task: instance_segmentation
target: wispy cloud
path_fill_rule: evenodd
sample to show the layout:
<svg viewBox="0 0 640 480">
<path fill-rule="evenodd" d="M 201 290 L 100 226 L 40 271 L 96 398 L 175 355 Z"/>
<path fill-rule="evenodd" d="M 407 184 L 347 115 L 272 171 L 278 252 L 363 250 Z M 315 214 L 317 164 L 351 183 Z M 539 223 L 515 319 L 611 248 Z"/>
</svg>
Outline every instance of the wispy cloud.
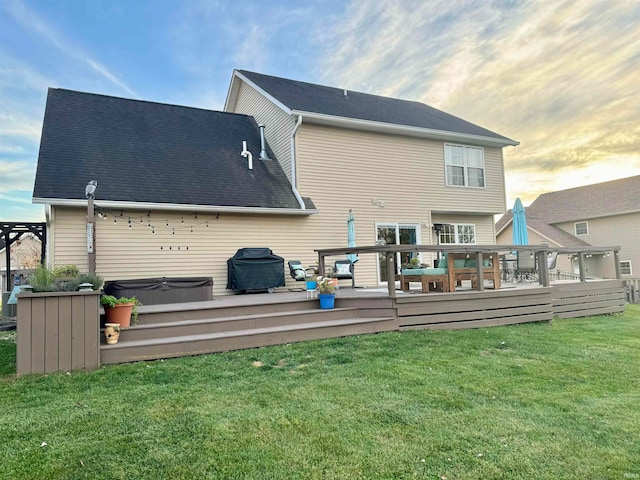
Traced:
<svg viewBox="0 0 640 480">
<path fill-rule="evenodd" d="M 387 95 L 419 100 L 520 141 L 520 147 L 506 150 L 506 169 L 511 189 L 531 191 L 530 201 L 540 192 L 565 188 L 568 176 L 584 185 L 587 176 L 600 169 L 600 181 L 640 172 L 640 97 L 637 74 L 640 69 L 640 30 L 636 27 L 640 13 L 640 2 L 619 1 L 499 2 L 422 1 L 388 2 L 359 1 L 351 2 L 348 15 L 323 38 L 335 55 L 326 55 L 322 67 L 327 83 Z M 616 162 L 616 168 L 601 169 L 608 162 Z"/>
<path fill-rule="evenodd" d="M 35 173 L 35 165 L 31 163 L 20 161 L 4 161 L 0 161 L 0 177 L 2 178 L 2 182 L 0 182 L 0 193 L 5 194 L 16 190 L 31 191 L 33 187 L 33 180 Z"/>
<path fill-rule="evenodd" d="M 131 96 L 138 98 L 136 92 L 114 74 L 106 67 L 86 53 L 78 46 L 73 45 L 61 32 L 57 31 L 53 28 L 35 12 L 27 7 L 24 2 L 17 0 L 6 0 L 2 6 L 4 11 L 10 15 L 27 31 L 37 34 L 42 38 L 50 45 L 55 48 L 61 53 L 87 66 L 93 71 L 102 77 L 111 82 Z"/>
</svg>

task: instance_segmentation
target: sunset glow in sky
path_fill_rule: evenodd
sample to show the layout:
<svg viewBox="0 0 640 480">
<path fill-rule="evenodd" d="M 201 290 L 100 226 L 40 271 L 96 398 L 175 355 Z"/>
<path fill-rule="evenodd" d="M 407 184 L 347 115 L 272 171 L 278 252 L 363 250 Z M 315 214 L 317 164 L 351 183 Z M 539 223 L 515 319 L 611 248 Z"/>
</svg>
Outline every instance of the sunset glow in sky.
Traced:
<svg viewBox="0 0 640 480">
<path fill-rule="evenodd" d="M 424 102 L 520 142 L 519 146 L 504 149 L 508 209 L 519 196 L 526 206 L 542 193 L 640 174 L 640 1 L 626 0 L 534 1 L 378 0 L 259 1 L 167 0 L 0 0 L 0 221 L 43 221 L 43 206 L 30 204 L 48 86 L 218 110 L 222 110 L 233 69 L 237 68 L 358 91 Z"/>
</svg>

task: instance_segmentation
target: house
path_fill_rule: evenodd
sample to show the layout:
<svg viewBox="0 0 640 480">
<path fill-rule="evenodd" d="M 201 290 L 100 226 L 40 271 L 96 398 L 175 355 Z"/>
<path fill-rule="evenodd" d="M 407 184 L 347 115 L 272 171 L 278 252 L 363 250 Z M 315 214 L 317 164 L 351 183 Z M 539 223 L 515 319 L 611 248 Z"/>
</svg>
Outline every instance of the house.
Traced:
<svg viewBox="0 0 640 480">
<path fill-rule="evenodd" d="M 85 185 L 96 179 L 95 204 L 96 213 L 95 242 L 97 272 L 107 280 L 170 276 L 213 276 L 215 294 L 226 294 L 227 260 L 242 247 L 267 247 L 287 260 L 300 260 L 307 266 L 318 260 L 314 249 L 347 246 L 347 219 L 350 208 L 354 213 L 357 245 L 372 245 L 378 242 L 405 244 L 495 243 L 494 215 L 505 212 L 503 149 L 518 142 L 418 102 L 394 99 L 237 70 L 233 74 L 223 112 L 56 89 L 49 89 L 32 202 L 45 204 L 49 229 L 49 264 L 76 264 L 82 270 L 88 270 Z M 356 266 L 358 285 L 377 286 L 386 277 L 384 260 L 368 256 Z M 288 288 L 295 283 L 287 274 Z"/>
<path fill-rule="evenodd" d="M 0 292 L 10 292 L 13 287 L 15 275 L 19 275 L 23 281 L 40 263 L 42 252 L 42 244 L 39 237 L 29 232 L 19 232 L 9 240 L 10 245 L 9 250 L 11 276 L 7 281 L 7 248 L 6 237 L 0 237 Z"/>
<path fill-rule="evenodd" d="M 623 278 L 636 277 L 640 274 L 640 175 L 617 180 L 542 194 L 525 210 L 530 244 L 548 243 L 551 248 L 563 248 L 597 246 L 620 246 L 620 271 Z M 585 259 L 586 275 L 599 278 L 615 278 L 615 265 L 602 255 L 592 255 Z M 508 211 L 496 224 L 497 244 L 512 244 L 512 212 Z M 556 269 L 562 272 L 577 273 L 577 258 L 570 256 L 559 255 L 556 264 Z"/>
</svg>

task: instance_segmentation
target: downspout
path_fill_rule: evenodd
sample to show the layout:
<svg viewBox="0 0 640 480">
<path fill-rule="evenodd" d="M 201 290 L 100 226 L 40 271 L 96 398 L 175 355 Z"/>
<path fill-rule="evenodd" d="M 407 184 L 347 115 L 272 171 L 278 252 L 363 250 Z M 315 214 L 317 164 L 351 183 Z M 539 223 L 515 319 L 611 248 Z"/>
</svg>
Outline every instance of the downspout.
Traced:
<svg viewBox="0 0 640 480">
<path fill-rule="evenodd" d="M 292 129 L 290 144 L 291 142 L 291 172 L 292 188 L 293 192 L 301 207 L 305 211 L 306 207 L 297 189 L 296 162 L 296 155 L 295 136 L 299 127 L 302 123 L 302 116 L 299 114 L 296 123 L 293 130 Z"/>
</svg>

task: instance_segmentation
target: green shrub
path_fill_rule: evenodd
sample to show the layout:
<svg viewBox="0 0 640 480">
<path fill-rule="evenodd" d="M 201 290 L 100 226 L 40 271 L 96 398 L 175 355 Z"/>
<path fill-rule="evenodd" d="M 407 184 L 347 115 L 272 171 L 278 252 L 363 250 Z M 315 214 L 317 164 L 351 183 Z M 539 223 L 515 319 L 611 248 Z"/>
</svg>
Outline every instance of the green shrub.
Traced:
<svg viewBox="0 0 640 480">
<path fill-rule="evenodd" d="M 100 276 L 93 274 L 80 274 L 75 265 L 67 265 L 55 268 L 53 271 L 44 266 L 40 265 L 32 275 L 27 279 L 27 283 L 32 286 L 34 293 L 49 292 L 64 292 L 77 291 L 81 283 L 92 283 L 92 290 L 98 290 L 102 288 L 104 281 Z"/>
<path fill-rule="evenodd" d="M 69 265 L 64 265 L 55 267 L 52 272 L 55 278 L 65 278 L 69 279 L 78 277 L 80 274 L 78 267 L 75 265 L 71 264 Z"/>
<path fill-rule="evenodd" d="M 101 289 L 104 283 L 103 278 L 98 275 L 94 274 L 80 274 L 80 275 L 65 283 L 67 283 L 69 287 L 69 291 L 75 291 L 79 290 L 81 284 L 86 283 L 92 284 L 92 290 L 96 291 Z"/>
<path fill-rule="evenodd" d="M 51 270 L 42 265 L 40 265 L 30 276 L 26 282 L 33 287 L 33 292 L 37 293 L 40 292 L 50 292 L 59 291 L 59 288 L 56 279 Z"/>
</svg>

